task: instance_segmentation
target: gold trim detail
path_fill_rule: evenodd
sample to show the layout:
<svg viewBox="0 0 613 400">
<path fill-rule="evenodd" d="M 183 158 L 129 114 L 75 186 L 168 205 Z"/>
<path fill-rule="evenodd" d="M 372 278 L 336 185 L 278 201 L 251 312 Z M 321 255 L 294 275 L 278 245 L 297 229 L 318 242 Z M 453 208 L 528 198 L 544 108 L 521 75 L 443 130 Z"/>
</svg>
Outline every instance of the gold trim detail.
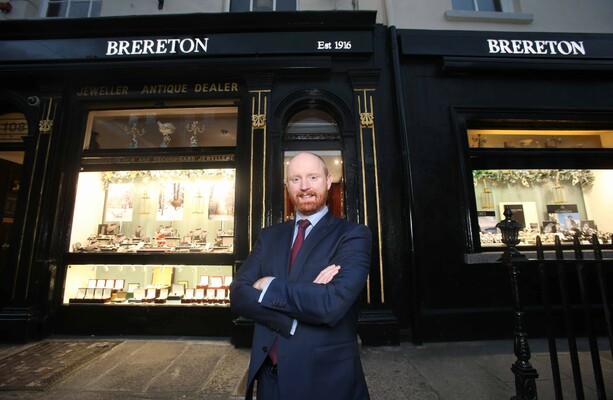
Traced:
<svg viewBox="0 0 613 400">
<path fill-rule="evenodd" d="M 368 215 L 366 193 L 366 173 L 364 165 L 364 144 L 363 139 L 364 133 L 364 129 L 369 129 L 371 130 L 374 171 L 375 187 L 378 240 L 379 268 L 380 283 L 381 303 L 385 304 L 384 275 L 383 271 L 382 244 L 382 225 L 380 211 L 380 191 L 379 187 L 376 136 L 376 132 L 374 124 L 374 89 L 354 89 L 357 95 L 358 109 L 360 117 L 360 138 L 362 157 L 362 175 L 364 207 L 364 217 L 367 224 Z M 367 286 L 367 300 L 370 304 L 370 279 L 368 279 Z"/>
<path fill-rule="evenodd" d="M 266 214 L 265 210 L 266 204 L 266 159 L 267 119 L 268 99 L 266 94 L 271 90 L 254 90 L 249 92 L 254 95 L 251 99 L 252 107 L 252 113 L 251 118 L 252 122 L 251 135 L 250 174 L 249 223 L 248 236 L 249 248 L 250 252 L 252 248 L 253 212 L 253 202 L 254 156 L 254 138 L 257 130 L 262 130 L 263 139 L 262 152 L 263 156 L 262 161 L 262 217 L 261 226 L 264 227 Z"/>
<path fill-rule="evenodd" d="M 49 134 L 52 132 L 53 128 L 54 119 L 57 107 L 53 102 L 51 97 L 48 102 L 45 106 L 43 113 L 45 117 L 39 121 L 39 130 L 41 134 Z"/>
</svg>

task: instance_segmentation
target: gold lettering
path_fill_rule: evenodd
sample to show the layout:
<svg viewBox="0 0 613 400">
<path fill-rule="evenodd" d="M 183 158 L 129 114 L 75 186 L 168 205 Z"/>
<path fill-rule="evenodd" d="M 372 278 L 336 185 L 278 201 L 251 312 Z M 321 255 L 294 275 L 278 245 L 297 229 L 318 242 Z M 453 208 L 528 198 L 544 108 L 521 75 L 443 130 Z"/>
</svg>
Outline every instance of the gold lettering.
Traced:
<svg viewBox="0 0 613 400">
<path fill-rule="evenodd" d="M 212 82 L 210 83 L 199 83 L 194 85 L 194 93 L 201 93 L 224 92 L 238 92 L 238 82 Z"/>
<path fill-rule="evenodd" d="M 77 91 L 76 95 L 81 97 L 84 96 L 105 96 L 128 95 L 128 86 L 95 86 L 93 87 L 82 87 Z"/>
</svg>

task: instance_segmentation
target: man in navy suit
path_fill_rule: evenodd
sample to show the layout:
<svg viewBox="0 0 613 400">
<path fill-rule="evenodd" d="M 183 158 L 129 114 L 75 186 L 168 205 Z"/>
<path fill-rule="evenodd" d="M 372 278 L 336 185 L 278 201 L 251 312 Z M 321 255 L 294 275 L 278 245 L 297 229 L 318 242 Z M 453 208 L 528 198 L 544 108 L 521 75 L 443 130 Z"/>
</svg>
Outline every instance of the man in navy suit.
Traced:
<svg viewBox="0 0 613 400">
<path fill-rule="evenodd" d="M 367 227 L 334 217 L 328 210 L 326 202 L 332 179 L 323 160 L 313 153 L 299 153 L 288 163 L 286 174 L 286 190 L 296 210 L 296 219 L 262 229 L 251 253 L 237 274 L 231 286 L 231 304 L 233 311 L 254 320 L 255 326 L 248 379 L 247 399 L 251 399 L 255 380 L 257 380 L 257 400 L 284 399 L 333 400 L 368 399 L 369 395 L 361 364 L 357 339 L 358 298 L 365 285 L 370 266 L 371 234 Z M 295 258 L 291 256 L 291 248 L 300 242 L 301 246 Z"/>
</svg>

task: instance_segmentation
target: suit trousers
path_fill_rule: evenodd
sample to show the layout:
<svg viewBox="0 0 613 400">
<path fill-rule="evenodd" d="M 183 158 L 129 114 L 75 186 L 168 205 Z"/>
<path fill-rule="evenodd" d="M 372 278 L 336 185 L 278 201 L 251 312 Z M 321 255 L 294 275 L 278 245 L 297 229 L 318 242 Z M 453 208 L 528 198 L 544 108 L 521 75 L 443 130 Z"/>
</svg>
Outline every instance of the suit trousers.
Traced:
<svg viewBox="0 0 613 400">
<path fill-rule="evenodd" d="M 280 400 L 280 396 L 278 382 L 278 376 L 276 370 L 276 366 L 274 370 L 273 369 L 272 364 L 268 358 L 267 359 L 259 370 L 256 376 L 257 384 L 257 388 L 256 392 L 258 400 Z"/>
</svg>

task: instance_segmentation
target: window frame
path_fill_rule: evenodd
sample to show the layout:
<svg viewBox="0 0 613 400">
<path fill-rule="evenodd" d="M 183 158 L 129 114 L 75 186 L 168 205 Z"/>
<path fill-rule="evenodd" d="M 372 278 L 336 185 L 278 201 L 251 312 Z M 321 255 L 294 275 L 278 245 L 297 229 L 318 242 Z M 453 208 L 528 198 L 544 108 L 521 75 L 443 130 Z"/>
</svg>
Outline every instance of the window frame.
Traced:
<svg viewBox="0 0 613 400">
<path fill-rule="evenodd" d="M 463 211 L 462 221 L 465 221 L 466 253 L 485 253 L 499 250 L 499 248 L 483 248 L 479 237 L 478 202 L 474 190 L 473 171 L 478 170 L 501 169 L 525 170 L 530 169 L 613 169 L 613 148 L 579 149 L 535 149 L 469 148 L 469 129 L 562 129 L 573 130 L 612 129 L 613 113 L 607 113 L 560 111 L 541 112 L 536 110 L 499 110 L 484 108 L 457 108 L 452 109 L 452 119 L 456 128 L 458 144 L 461 156 L 460 163 L 460 171 L 464 184 L 462 199 L 467 206 Z M 532 249 L 532 246 L 524 246 L 525 249 Z"/>
<path fill-rule="evenodd" d="M 93 5 L 96 3 L 100 3 L 100 12 L 102 7 L 102 0 L 44 0 L 43 6 L 41 8 L 41 18 L 91 18 L 100 17 L 100 13 L 97 15 L 92 15 Z M 70 14 L 71 5 L 74 3 L 84 3 L 87 2 L 89 6 L 88 9 L 87 16 L 83 16 L 73 17 L 69 16 Z M 67 7 L 64 15 L 53 16 L 49 16 L 49 6 L 56 4 L 61 4 L 66 3 Z"/>
<path fill-rule="evenodd" d="M 229 12 L 276 12 L 277 10 L 277 2 L 280 1 L 285 1 L 283 0 L 272 0 L 272 9 L 270 10 L 255 10 L 253 9 L 255 0 L 243 0 L 248 2 L 249 4 L 249 9 L 247 10 L 234 10 L 232 9 L 232 5 L 234 2 L 234 0 L 230 0 L 229 8 Z M 294 10 L 291 10 L 292 11 L 298 11 L 299 9 L 299 0 L 285 0 L 289 2 L 288 3 L 293 1 L 295 4 Z M 285 11 L 291 11 L 289 10 L 288 10 Z"/>
</svg>

